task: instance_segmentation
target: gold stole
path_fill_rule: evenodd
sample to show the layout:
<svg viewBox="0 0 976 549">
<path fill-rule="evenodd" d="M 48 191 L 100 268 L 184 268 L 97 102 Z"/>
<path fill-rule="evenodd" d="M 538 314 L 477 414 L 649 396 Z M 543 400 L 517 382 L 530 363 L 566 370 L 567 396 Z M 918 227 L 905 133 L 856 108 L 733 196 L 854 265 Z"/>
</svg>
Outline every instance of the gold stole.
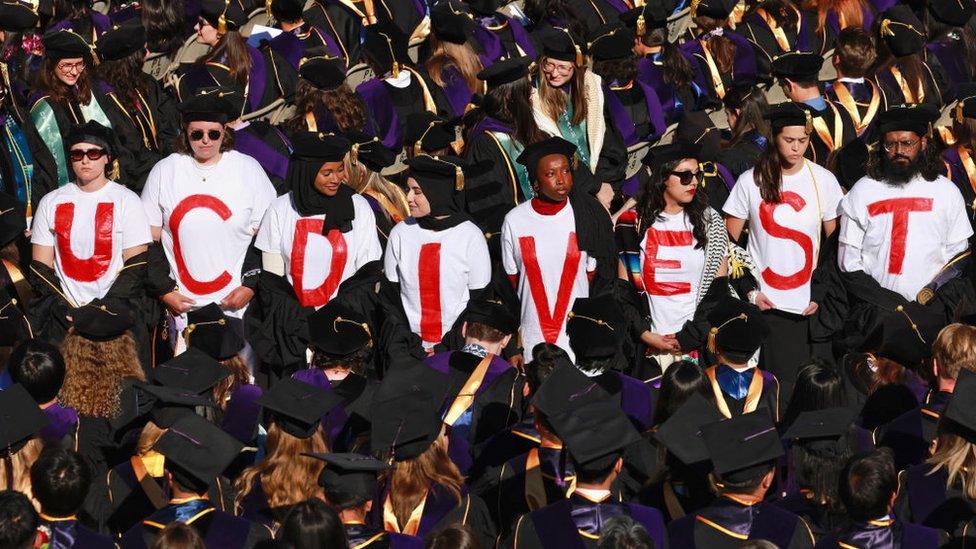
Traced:
<svg viewBox="0 0 976 549">
<path fill-rule="evenodd" d="M 721 76 L 706 40 L 699 40 L 702 47 L 705 61 L 716 93 L 719 99 L 724 99 L 726 93 Z"/>
<path fill-rule="evenodd" d="M 743 410 L 743 414 L 754 412 L 758 407 L 763 387 L 763 380 L 758 368 L 754 368 L 753 376 L 748 389 Z M 706 370 L 706 374 L 711 384 L 716 399 L 716 403 L 719 410 L 726 418 L 732 418 L 731 412 L 725 399 L 723 391 L 717 381 L 717 366 L 711 366 Z"/>
<path fill-rule="evenodd" d="M 790 44 L 783 28 L 778 25 L 773 17 L 763 8 L 757 8 L 754 12 L 764 21 L 771 32 L 775 40 L 781 51 L 786 52 L 790 51 L 794 48 Z M 794 8 L 797 16 L 797 34 L 799 37 L 802 27 L 802 14 Z"/>
<path fill-rule="evenodd" d="M 897 66 L 892 66 L 890 69 L 891 74 L 899 86 L 903 94 L 905 104 L 915 104 L 924 102 L 925 95 L 924 92 L 924 84 L 920 82 L 916 91 L 914 93 L 905 80 Z"/>
<path fill-rule="evenodd" d="M 861 117 L 856 103 L 847 87 L 841 81 L 834 81 L 832 86 L 838 101 L 850 115 L 855 125 L 856 134 L 860 135 L 871 122 L 877 113 L 880 105 L 880 92 L 874 83 L 866 79 L 865 81 L 871 86 L 872 92 L 872 96 L 866 112 L 863 118 Z"/>
<path fill-rule="evenodd" d="M 477 392 L 483 382 L 489 366 L 494 356 L 489 352 L 478 364 L 466 381 L 445 415 L 443 422 L 449 425 L 453 425 L 470 407 L 473 403 Z"/>
<path fill-rule="evenodd" d="M 385 500 L 383 510 L 384 530 L 409 535 L 416 536 L 419 528 L 428 493 L 425 492 L 420 504 L 412 511 L 406 525 L 401 529 L 394 513 L 391 499 L 388 494 Z"/>
<path fill-rule="evenodd" d="M 14 263 L 6 259 L 0 258 L 0 266 L 5 268 L 14 287 L 15 291 L 25 310 L 32 297 L 32 290 L 29 283 L 19 267 Z"/>
<path fill-rule="evenodd" d="M 970 153 L 966 147 L 962 146 L 958 146 L 957 149 L 960 159 L 962 165 L 972 189 L 976 194 L 976 164 L 973 160 Z M 976 200 L 975 198 L 970 207 L 976 210 Z"/>
<path fill-rule="evenodd" d="M 815 131 L 831 152 L 835 150 L 843 144 L 843 125 L 841 117 L 836 107 L 828 101 L 827 105 L 832 111 L 834 115 L 834 130 L 832 135 L 823 117 L 817 116 L 812 120 Z"/>
</svg>

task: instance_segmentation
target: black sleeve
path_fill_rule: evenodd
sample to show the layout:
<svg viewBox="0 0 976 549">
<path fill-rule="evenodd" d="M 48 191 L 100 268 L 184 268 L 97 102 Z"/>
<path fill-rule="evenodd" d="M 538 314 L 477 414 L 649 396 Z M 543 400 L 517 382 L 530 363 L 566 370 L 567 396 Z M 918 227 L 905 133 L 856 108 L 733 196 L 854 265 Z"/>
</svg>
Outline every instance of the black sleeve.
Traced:
<svg viewBox="0 0 976 549">
<path fill-rule="evenodd" d="M 146 288 L 147 292 L 151 297 L 158 298 L 176 289 L 177 285 L 175 280 L 170 275 L 170 267 L 161 243 L 159 242 L 154 242 L 149 245 L 147 255 Z"/>
<path fill-rule="evenodd" d="M 607 122 L 604 137 L 604 141 L 596 167 L 593 174 L 600 183 L 617 184 L 625 180 L 627 164 L 627 148 L 619 131 L 613 124 Z M 604 112 L 604 119 L 608 121 L 613 119 Z"/>
<path fill-rule="evenodd" d="M 247 249 L 241 271 L 241 285 L 253 290 L 257 288 L 258 283 L 258 279 L 262 271 L 262 256 L 261 251 L 255 247 L 256 234 Z"/>
<path fill-rule="evenodd" d="M 728 277 L 714 277 L 708 289 L 696 308 L 693 318 L 685 323 L 681 330 L 675 335 L 682 350 L 687 352 L 696 349 L 702 348 L 706 345 L 708 333 L 711 327 L 707 319 L 709 313 L 728 291 Z"/>
</svg>

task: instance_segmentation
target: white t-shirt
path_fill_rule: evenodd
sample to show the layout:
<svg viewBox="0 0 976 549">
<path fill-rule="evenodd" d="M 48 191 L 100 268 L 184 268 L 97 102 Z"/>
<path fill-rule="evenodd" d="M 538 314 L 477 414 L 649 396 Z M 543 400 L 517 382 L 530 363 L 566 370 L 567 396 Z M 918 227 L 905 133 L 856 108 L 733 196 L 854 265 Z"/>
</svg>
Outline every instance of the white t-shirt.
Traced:
<svg viewBox="0 0 976 549">
<path fill-rule="evenodd" d="M 876 280 L 883 287 L 898 293 L 909 300 L 915 300 L 918 292 L 954 255 L 968 248 L 968 238 L 974 233 L 967 217 L 963 196 L 955 185 L 940 175 L 935 181 L 929 182 L 918 176 L 902 186 L 891 185 L 866 177 L 860 179 L 841 202 L 840 248 L 839 259 L 841 269 L 846 272 L 862 270 Z"/>
<path fill-rule="evenodd" d="M 142 194 L 142 200 L 150 225 L 163 228 L 161 241 L 179 291 L 196 302 L 196 308 L 212 303 L 218 303 L 232 291 L 240 286 L 240 275 L 247 250 L 266 210 L 277 194 L 261 165 L 251 157 L 234 151 L 224 152 L 218 163 L 210 166 L 199 166 L 190 155 L 174 153 L 157 163 L 150 173 Z M 224 312 L 230 316 L 241 318 L 245 309 Z"/>
<path fill-rule="evenodd" d="M 55 247 L 55 269 L 64 292 L 76 305 L 81 306 L 107 293 L 124 263 L 122 252 L 126 249 L 151 243 L 150 228 L 137 194 L 121 185 L 110 181 L 96 192 L 85 192 L 72 182 L 50 192 L 41 199 L 33 219 L 31 238 L 32 244 Z"/>
<path fill-rule="evenodd" d="M 686 213 L 670 214 L 662 212 L 659 219 L 652 224 L 645 233 L 640 244 L 640 261 L 642 277 L 650 308 L 653 332 L 661 334 L 675 334 L 694 316 L 698 291 L 705 262 L 705 250 L 696 248 L 697 241 L 693 234 L 693 226 Z"/>
<path fill-rule="evenodd" d="M 308 217 L 302 217 L 293 205 L 292 194 L 288 193 L 274 200 L 266 212 L 255 242 L 256 247 L 262 251 L 282 255 L 285 263 L 285 274 L 295 290 L 296 295 L 303 306 L 321 307 L 334 297 L 340 284 L 351 276 L 364 264 L 380 259 L 382 252 L 376 232 L 375 216 L 368 203 L 362 196 L 356 195 L 352 197 L 354 212 L 351 231 L 343 233 L 333 229 L 327 238 L 322 233 L 325 214 Z"/>
<path fill-rule="evenodd" d="M 588 297 L 589 285 L 587 272 L 596 270 L 596 260 L 578 248 L 574 215 L 571 204 L 567 204 L 555 215 L 541 215 L 533 209 L 531 200 L 517 206 L 506 215 L 502 227 L 501 253 L 504 269 L 508 275 L 518 274 L 518 292 L 521 304 L 521 332 L 525 361 L 532 360 L 532 348 L 539 343 L 546 342 L 558 345 L 575 360 L 565 329 L 565 319 L 577 297 Z"/>
<path fill-rule="evenodd" d="M 777 309 L 799 314 L 809 305 L 811 278 L 818 257 L 822 222 L 838 218 L 838 204 L 844 194 L 834 175 L 815 163 L 805 160 L 805 166 L 793 175 L 783 175 L 781 186 L 781 202 L 777 204 L 764 202 L 753 176 L 753 169 L 744 172 L 737 181 L 723 207 L 724 213 L 736 218 L 749 220 L 748 250 L 757 268 L 760 289 L 771 301 Z"/>
<path fill-rule="evenodd" d="M 433 231 L 421 228 L 414 219 L 410 218 L 397 224 L 390 232 L 384 258 L 385 273 L 390 282 L 400 282 L 401 300 L 412 331 L 420 335 L 426 349 L 435 345 L 452 326 L 467 305 L 470 290 L 484 288 L 491 280 L 491 264 L 487 244 L 483 233 L 469 220 L 448 229 Z"/>
</svg>

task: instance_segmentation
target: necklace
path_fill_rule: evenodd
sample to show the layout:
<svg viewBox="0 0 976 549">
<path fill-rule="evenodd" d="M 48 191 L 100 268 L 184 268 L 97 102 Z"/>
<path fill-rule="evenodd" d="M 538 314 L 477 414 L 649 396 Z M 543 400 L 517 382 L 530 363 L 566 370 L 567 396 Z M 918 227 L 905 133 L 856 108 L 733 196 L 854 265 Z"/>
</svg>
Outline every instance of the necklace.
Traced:
<svg viewBox="0 0 976 549">
<path fill-rule="evenodd" d="M 213 171 L 219 163 L 219 156 L 217 161 L 210 165 L 206 165 L 199 163 L 196 159 L 191 157 L 195 168 L 200 174 L 202 182 L 206 183 L 209 173 Z"/>
</svg>

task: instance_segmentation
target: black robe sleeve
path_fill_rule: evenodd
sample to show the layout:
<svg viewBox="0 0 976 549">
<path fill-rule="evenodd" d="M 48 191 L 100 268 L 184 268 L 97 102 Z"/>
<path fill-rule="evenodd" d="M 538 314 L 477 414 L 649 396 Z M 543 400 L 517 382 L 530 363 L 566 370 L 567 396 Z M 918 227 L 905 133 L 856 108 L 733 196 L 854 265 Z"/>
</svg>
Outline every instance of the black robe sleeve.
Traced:
<svg viewBox="0 0 976 549">
<path fill-rule="evenodd" d="M 149 296 L 158 298 L 178 288 L 176 282 L 170 275 L 170 267 L 161 242 L 154 242 L 149 245 L 147 254 L 146 279 L 146 289 Z"/>
<path fill-rule="evenodd" d="M 67 315 L 73 306 L 63 294 L 60 283 L 53 268 L 47 266 L 37 261 L 32 261 L 26 275 L 31 286 L 34 296 L 29 305 L 27 312 L 27 317 L 33 329 L 34 337 L 59 345 L 67 333 L 68 325 Z"/>
<path fill-rule="evenodd" d="M 520 202 L 532 197 L 524 197 L 510 160 L 490 135 L 482 133 L 470 138 L 464 156 L 474 163 L 485 163 L 491 167 L 485 175 L 467 181 L 465 188 L 465 196 L 467 211 L 482 231 L 486 234 L 492 258 L 500 258 L 500 234 L 505 215 Z"/>
<path fill-rule="evenodd" d="M 313 309 L 301 306 L 295 295 L 292 287 L 285 278 L 263 270 L 258 279 L 257 290 L 246 311 L 243 318 L 246 337 L 252 348 L 263 363 L 277 370 L 282 370 L 296 364 L 305 364 L 308 338 L 307 317 Z"/>
</svg>

